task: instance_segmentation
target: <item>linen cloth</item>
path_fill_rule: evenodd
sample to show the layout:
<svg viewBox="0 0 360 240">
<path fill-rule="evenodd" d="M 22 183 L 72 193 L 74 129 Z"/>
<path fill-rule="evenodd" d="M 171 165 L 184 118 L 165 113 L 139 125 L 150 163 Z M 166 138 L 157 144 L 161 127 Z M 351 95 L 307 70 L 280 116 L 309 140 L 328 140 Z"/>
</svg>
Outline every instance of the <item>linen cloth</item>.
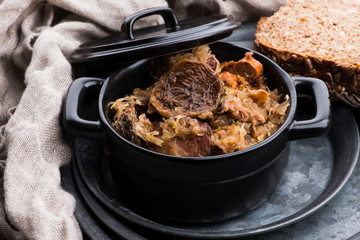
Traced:
<svg viewBox="0 0 360 240">
<path fill-rule="evenodd" d="M 71 161 L 71 148 L 63 139 L 61 116 L 62 103 L 73 80 L 72 69 L 68 59 L 72 52 L 82 43 L 108 35 L 119 30 L 126 16 L 147 8 L 161 6 L 169 6 L 173 8 L 179 19 L 192 18 L 215 13 L 228 14 L 241 21 L 256 20 L 259 16 L 270 15 L 286 2 L 286 0 L 263 1 L 259 0 L 245 0 L 241 1 L 231 0 L 184 0 L 180 1 L 172 0 L 100 0 L 4 0 L 0 2 L 0 174 L 0 239 L 82 239 L 81 230 L 74 216 L 75 202 L 74 198 L 62 189 L 59 168 Z M 138 26 L 161 23 L 161 19 L 154 17 L 140 20 Z"/>
</svg>

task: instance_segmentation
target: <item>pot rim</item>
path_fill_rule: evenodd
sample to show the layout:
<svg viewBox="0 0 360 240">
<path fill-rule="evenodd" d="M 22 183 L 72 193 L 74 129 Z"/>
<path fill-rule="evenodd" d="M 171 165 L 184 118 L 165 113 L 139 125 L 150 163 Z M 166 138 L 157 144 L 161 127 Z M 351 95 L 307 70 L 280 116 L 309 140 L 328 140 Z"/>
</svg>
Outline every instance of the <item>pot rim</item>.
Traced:
<svg viewBox="0 0 360 240">
<path fill-rule="evenodd" d="M 283 79 L 288 91 L 290 104 L 286 114 L 285 120 L 277 130 L 266 139 L 247 148 L 231 153 L 200 157 L 183 157 L 164 154 L 147 149 L 132 143 L 123 137 L 113 128 L 105 115 L 105 110 L 103 106 L 108 103 L 103 103 L 104 95 L 110 80 L 116 75 L 126 70 L 130 67 L 134 68 L 138 65 L 142 64 L 149 59 L 141 60 L 128 66 L 124 69 L 120 69 L 112 73 L 104 82 L 101 88 L 98 101 L 99 115 L 103 125 L 108 129 L 119 139 L 124 143 L 136 150 L 143 152 L 143 153 L 152 155 L 161 159 L 165 159 L 176 162 L 180 161 L 182 162 L 186 161 L 197 162 L 208 162 L 230 158 L 252 152 L 264 147 L 275 139 L 281 134 L 288 129 L 294 120 L 297 102 L 295 85 L 291 77 L 278 65 L 264 55 L 254 50 L 228 43 L 221 42 L 213 44 L 223 44 L 241 49 L 241 50 L 254 52 L 254 57 L 260 58 L 261 60 L 257 59 L 261 62 L 265 61 L 269 63 L 272 67 Z"/>
</svg>

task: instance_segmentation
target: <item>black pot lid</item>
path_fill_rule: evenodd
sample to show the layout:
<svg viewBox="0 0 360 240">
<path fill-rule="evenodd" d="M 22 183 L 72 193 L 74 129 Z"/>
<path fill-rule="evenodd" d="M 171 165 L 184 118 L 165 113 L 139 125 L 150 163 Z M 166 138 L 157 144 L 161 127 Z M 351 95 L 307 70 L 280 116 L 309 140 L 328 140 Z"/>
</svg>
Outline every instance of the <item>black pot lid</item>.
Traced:
<svg viewBox="0 0 360 240">
<path fill-rule="evenodd" d="M 164 55 L 181 51 L 205 44 L 209 44 L 227 37 L 236 29 L 240 27 L 241 23 L 233 20 L 225 15 L 213 15 L 201 18 L 178 21 L 176 16 L 170 8 L 161 7 L 144 10 L 128 17 L 122 25 L 120 32 L 110 36 L 83 44 L 71 55 L 70 62 L 75 63 L 87 63 L 96 62 L 121 63 L 130 62 L 152 57 Z M 133 29 L 135 22 L 141 18 L 146 17 L 152 15 L 161 15 L 165 24 L 138 29 Z"/>
</svg>

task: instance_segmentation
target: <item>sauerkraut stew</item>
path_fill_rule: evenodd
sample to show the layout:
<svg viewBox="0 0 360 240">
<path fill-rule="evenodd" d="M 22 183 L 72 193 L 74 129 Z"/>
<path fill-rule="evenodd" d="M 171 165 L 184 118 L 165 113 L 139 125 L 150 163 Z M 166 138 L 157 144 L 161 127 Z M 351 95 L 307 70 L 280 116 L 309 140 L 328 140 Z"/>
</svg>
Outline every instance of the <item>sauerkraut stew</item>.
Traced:
<svg viewBox="0 0 360 240">
<path fill-rule="evenodd" d="M 119 134 L 131 142 L 150 150 L 169 155 L 188 157 L 198 157 L 230 153 L 247 148 L 266 139 L 278 129 L 283 122 L 289 105 L 289 97 L 279 93 L 277 89 L 270 90 L 266 83 L 267 79 L 263 75 L 263 67 L 261 63 L 252 57 L 253 52 L 247 52 L 243 58 L 237 61 L 219 62 L 207 45 L 196 48 L 189 52 L 182 53 L 153 62 L 150 73 L 156 80 L 154 84 L 145 89 L 136 88 L 131 95 L 126 96 L 108 104 L 111 118 L 110 122 Z"/>
</svg>

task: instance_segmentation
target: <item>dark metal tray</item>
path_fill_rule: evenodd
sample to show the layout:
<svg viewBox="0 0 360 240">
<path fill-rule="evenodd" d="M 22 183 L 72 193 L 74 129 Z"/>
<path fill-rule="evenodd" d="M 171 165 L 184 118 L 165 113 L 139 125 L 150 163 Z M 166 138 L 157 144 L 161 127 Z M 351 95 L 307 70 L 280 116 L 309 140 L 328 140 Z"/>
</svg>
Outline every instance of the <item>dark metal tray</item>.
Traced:
<svg viewBox="0 0 360 240">
<path fill-rule="evenodd" d="M 144 215 L 129 208 L 122 202 L 121 192 L 118 192 L 111 179 L 111 175 L 107 163 L 107 159 L 103 152 L 102 146 L 97 142 L 79 138 L 75 139 L 73 164 L 74 178 L 83 202 L 89 208 L 92 215 L 108 231 L 117 236 L 124 237 L 129 231 L 139 237 L 153 238 L 159 239 L 168 236 L 179 238 L 226 239 L 252 236 L 252 240 L 257 234 L 262 239 L 273 239 L 270 232 L 292 224 L 310 215 L 328 203 L 340 190 L 349 178 L 357 162 L 359 150 L 359 135 L 357 125 L 352 113 L 348 107 L 342 104 L 335 104 L 333 108 L 332 130 L 325 136 L 292 142 L 289 164 L 283 181 L 270 199 L 258 208 L 248 214 L 229 220 L 217 223 L 205 224 L 180 224 L 163 221 Z M 87 230 L 89 235 L 94 235 L 92 228 L 86 228 L 82 212 L 76 212 L 79 223 Z"/>
</svg>

